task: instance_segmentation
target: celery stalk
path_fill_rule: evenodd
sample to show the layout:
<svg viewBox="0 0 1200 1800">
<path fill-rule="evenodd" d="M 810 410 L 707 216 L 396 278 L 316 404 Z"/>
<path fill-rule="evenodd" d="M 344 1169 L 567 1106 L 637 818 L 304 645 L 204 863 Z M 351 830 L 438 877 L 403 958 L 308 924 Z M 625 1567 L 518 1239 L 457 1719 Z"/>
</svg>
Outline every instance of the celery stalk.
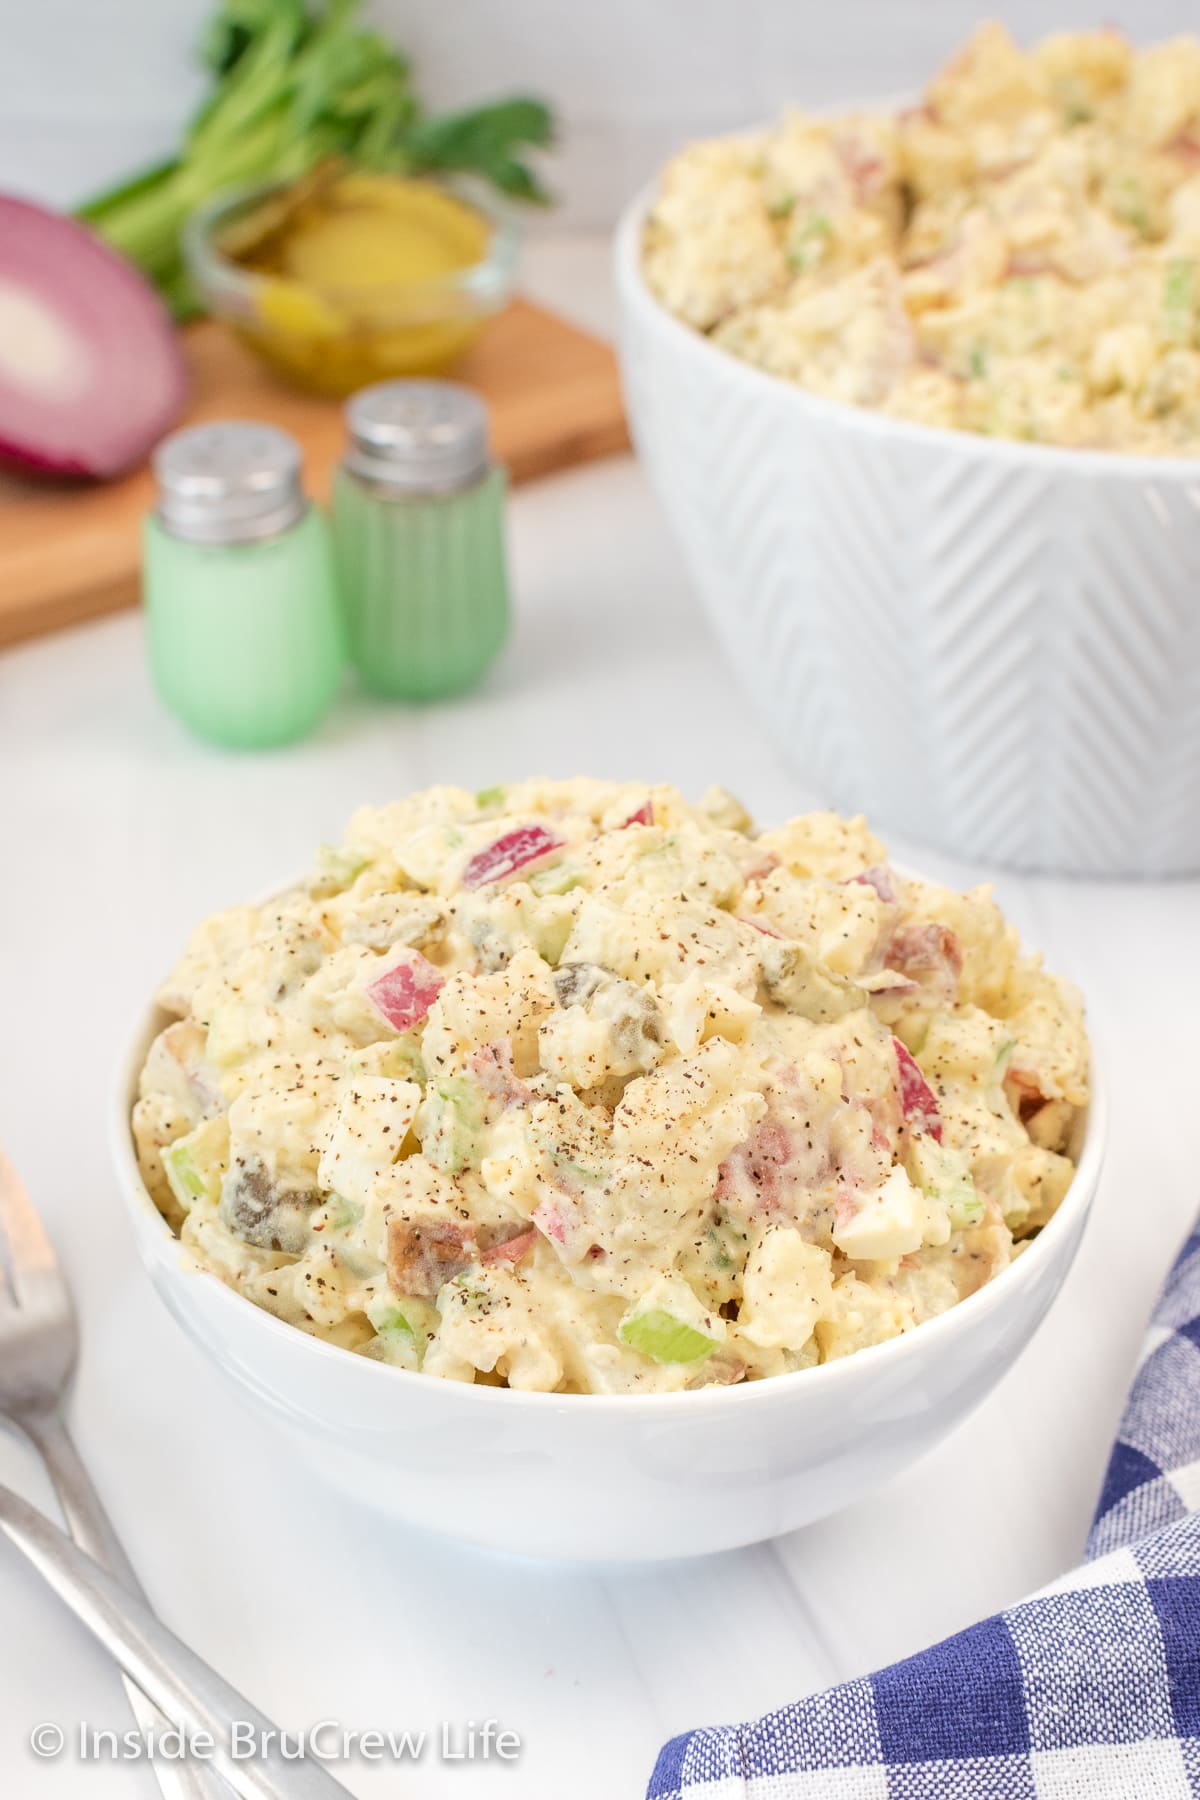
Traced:
<svg viewBox="0 0 1200 1800">
<path fill-rule="evenodd" d="M 360 0 L 222 0 L 204 36 L 202 52 L 215 85 L 187 128 L 178 155 L 130 178 L 78 209 L 78 216 L 142 269 L 160 289 L 178 318 L 198 309 L 183 268 L 179 238 L 190 214 L 223 188 L 295 180 L 325 158 L 344 157 L 366 166 L 408 174 L 452 170 L 477 174 L 510 196 L 540 202 L 548 198 L 524 154 L 551 142 L 552 118 L 542 101 L 521 97 L 438 118 L 425 114 L 412 85 L 409 63 L 381 37 L 356 23 Z"/>
</svg>

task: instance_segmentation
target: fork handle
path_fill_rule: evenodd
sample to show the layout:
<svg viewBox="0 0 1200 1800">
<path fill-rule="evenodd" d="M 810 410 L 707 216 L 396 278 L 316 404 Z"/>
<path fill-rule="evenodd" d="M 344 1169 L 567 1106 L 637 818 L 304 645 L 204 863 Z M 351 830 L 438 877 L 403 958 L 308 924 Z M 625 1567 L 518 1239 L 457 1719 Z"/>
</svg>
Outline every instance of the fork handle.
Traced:
<svg viewBox="0 0 1200 1800">
<path fill-rule="evenodd" d="M 76 1544 L 114 1577 L 128 1593 L 148 1605 L 145 1592 L 57 1409 L 22 1417 L 21 1425 L 40 1453 L 48 1471 L 70 1533 Z M 153 1769 L 165 1800 L 229 1800 L 230 1789 L 210 1765 L 194 1762 L 154 1762 Z M 134 1716 L 144 1733 L 160 1732 L 168 1720 L 126 1673 L 121 1678 Z"/>
<path fill-rule="evenodd" d="M 215 1762 L 242 1800 L 348 1800 L 347 1790 L 318 1763 L 284 1756 L 279 1728 L 166 1628 L 145 1603 L 133 1596 L 29 1503 L 0 1484 L 0 1528 L 80 1620 L 172 1722 L 189 1731 L 206 1733 L 213 1742 Z M 262 1750 L 253 1760 L 233 1760 L 229 1727 L 236 1720 Z"/>
<path fill-rule="evenodd" d="M 130 1592 L 146 1602 L 145 1591 L 109 1519 L 98 1494 L 58 1411 L 22 1417 L 22 1426 L 37 1447 L 47 1467 L 71 1536 L 76 1544 L 117 1579 Z"/>
</svg>

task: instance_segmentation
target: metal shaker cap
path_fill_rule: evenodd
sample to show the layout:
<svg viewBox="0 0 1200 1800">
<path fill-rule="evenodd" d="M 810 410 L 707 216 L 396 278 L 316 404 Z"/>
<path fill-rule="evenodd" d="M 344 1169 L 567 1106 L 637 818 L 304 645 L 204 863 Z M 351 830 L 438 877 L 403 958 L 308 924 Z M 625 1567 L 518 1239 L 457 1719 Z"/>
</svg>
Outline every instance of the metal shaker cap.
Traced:
<svg viewBox="0 0 1200 1800">
<path fill-rule="evenodd" d="M 164 528 L 177 537 L 212 545 L 241 543 L 277 535 L 301 519 L 307 504 L 302 485 L 302 455 L 299 444 L 285 431 L 256 422 L 228 421 L 187 428 L 166 438 L 154 455 L 153 467 L 159 488 L 158 515 Z"/>
<path fill-rule="evenodd" d="M 344 464 L 355 475 L 406 494 L 442 494 L 474 484 L 488 469 L 488 415 L 485 407 L 474 391 L 453 382 L 397 380 L 364 388 L 351 398 L 345 410 L 350 440 Z"/>
</svg>

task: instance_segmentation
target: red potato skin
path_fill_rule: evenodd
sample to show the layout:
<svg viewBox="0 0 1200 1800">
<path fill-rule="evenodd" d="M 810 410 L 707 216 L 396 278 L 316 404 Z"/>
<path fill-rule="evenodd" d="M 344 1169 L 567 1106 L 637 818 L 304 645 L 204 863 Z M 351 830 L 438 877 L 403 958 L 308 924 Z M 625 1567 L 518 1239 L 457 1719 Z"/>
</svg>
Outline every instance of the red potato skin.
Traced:
<svg viewBox="0 0 1200 1800">
<path fill-rule="evenodd" d="M 545 859 L 566 846 L 538 823 L 534 823 L 511 830 L 471 857 L 462 872 L 461 881 L 464 888 L 473 889 L 510 879 L 521 870 Z"/>
<path fill-rule="evenodd" d="M 417 950 L 409 950 L 405 957 L 369 986 L 366 991 L 369 999 L 384 1019 L 399 1033 L 408 1030 L 425 1017 L 444 984 L 444 979 L 433 965 Z"/>
<path fill-rule="evenodd" d="M 387 1272 L 390 1288 L 398 1294 L 434 1298 L 444 1283 L 460 1274 L 477 1260 L 478 1252 L 473 1232 L 444 1219 L 429 1216 L 412 1219 L 391 1219 L 388 1224 L 387 1245 Z"/>
<path fill-rule="evenodd" d="M 937 1098 L 927 1082 L 917 1062 L 901 1039 L 893 1036 L 892 1042 L 898 1069 L 897 1088 L 901 1109 L 906 1123 L 910 1130 L 923 1131 L 940 1143 L 944 1134 Z"/>
</svg>

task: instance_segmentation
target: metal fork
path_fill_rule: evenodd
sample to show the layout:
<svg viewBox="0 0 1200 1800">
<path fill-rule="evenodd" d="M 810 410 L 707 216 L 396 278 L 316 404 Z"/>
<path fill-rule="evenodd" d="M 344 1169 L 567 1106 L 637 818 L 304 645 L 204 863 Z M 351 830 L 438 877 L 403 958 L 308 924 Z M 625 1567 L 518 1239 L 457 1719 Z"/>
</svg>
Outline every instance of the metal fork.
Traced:
<svg viewBox="0 0 1200 1800">
<path fill-rule="evenodd" d="M 78 1356 L 78 1330 L 71 1296 L 52 1247 L 11 1164 L 0 1149 L 0 1232 L 9 1241 L 11 1284 L 0 1265 L 0 1414 L 19 1427 L 35 1445 L 44 1460 L 73 1540 L 144 1604 L 147 1599 L 66 1429 L 61 1408 Z M 154 1771 L 165 1800 L 229 1800 L 229 1787 L 212 1769 L 200 1764 L 154 1761 Z M 126 1675 L 122 1677 L 135 1717 L 144 1731 L 164 1729 L 167 1719 Z"/>
</svg>

